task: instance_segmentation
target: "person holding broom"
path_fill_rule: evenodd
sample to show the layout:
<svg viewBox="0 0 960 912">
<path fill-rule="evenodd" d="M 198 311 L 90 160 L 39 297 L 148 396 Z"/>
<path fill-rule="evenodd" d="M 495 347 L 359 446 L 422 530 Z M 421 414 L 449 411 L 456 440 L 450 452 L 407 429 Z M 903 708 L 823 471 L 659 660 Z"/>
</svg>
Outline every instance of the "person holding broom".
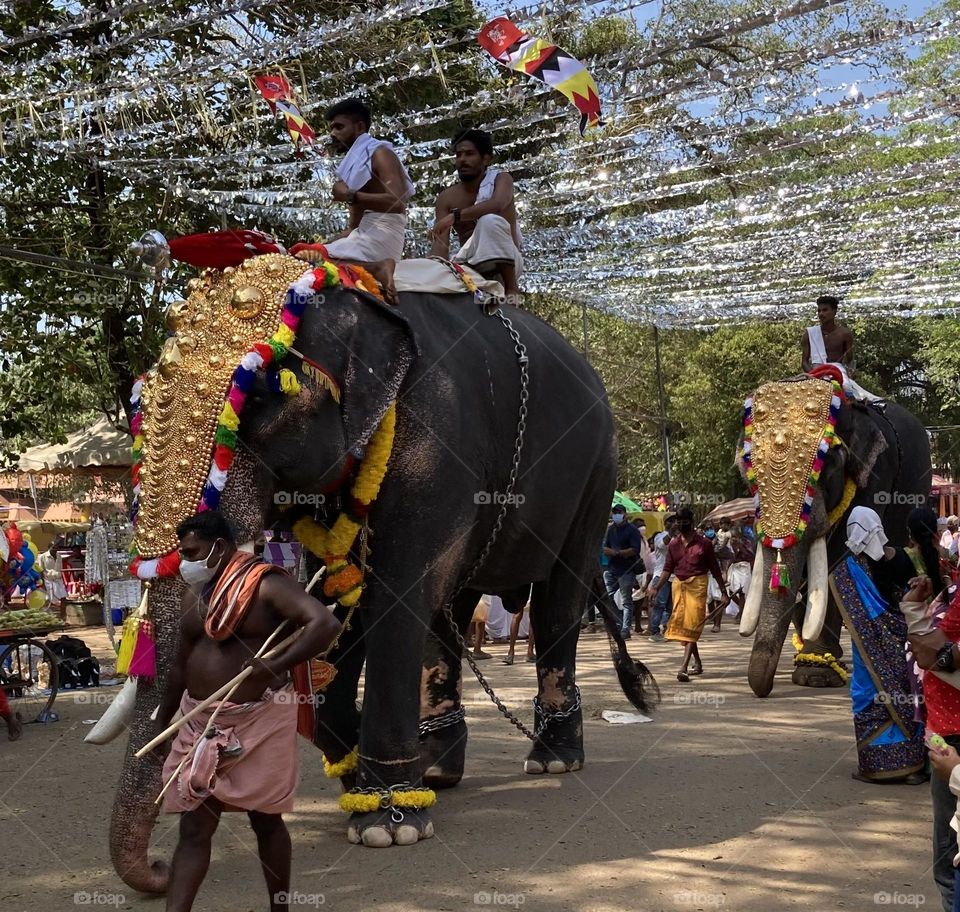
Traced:
<svg viewBox="0 0 960 912">
<path fill-rule="evenodd" d="M 340 632 L 340 624 L 325 606 L 310 596 L 281 569 L 237 548 L 231 528 L 218 511 L 205 511 L 188 518 L 178 528 L 181 575 L 188 586 L 182 601 L 181 644 L 170 670 L 157 721 L 166 729 L 178 707 L 185 716 L 248 667 L 253 670 L 228 697 L 207 707 L 179 729 L 163 767 L 164 812 L 181 814 L 178 843 L 172 860 L 166 912 L 189 912 L 209 866 L 212 839 L 224 811 L 246 811 L 257 838 L 259 855 L 273 911 L 288 908 L 292 845 L 282 815 L 291 811 L 298 778 L 297 728 L 299 698 L 290 681 L 291 671 L 329 648 Z M 264 646 L 281 642 L 299 628 L 299 635 L 270 659 Z"/>
</svg>

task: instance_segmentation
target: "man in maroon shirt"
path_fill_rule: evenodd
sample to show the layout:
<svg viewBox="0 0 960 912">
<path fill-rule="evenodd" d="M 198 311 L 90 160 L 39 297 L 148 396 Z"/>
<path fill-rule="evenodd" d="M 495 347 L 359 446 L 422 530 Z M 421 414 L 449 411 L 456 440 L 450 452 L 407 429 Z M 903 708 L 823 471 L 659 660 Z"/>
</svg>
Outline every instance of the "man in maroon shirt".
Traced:
<svg viewBox="0 0 960 912">
<path fill-rule="evenodd" d="M 690 676 L 702 674 L 703 668 L 697 644 L 705 624 L 708 586 L 708 573 L 713 575 L 722 593 L 719 611 L 723 610 L 730 601 L 725 581 L 712 544 L 707 538 L 695 530 L 692 510 L 685 508 L 677 514 L 679 535 L 670 540 L 665 566 L 658 582 L 648 592 L 649 598 L 655 598 L 658 591 L 673 574 L 676 579 L 673 585 L 673 609 L 665 637 L 685 644 L 682 666 L 677 675 L 678 681 L 689 682 Z M 696 660 L 693 669 L 689 668 L 691 659 Z"/>
</svg>

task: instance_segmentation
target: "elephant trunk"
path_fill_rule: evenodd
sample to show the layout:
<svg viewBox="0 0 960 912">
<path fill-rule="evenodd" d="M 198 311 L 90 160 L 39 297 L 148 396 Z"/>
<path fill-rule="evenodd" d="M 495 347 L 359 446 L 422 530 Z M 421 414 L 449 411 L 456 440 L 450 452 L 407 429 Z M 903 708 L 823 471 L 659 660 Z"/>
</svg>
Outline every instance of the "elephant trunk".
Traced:
<svg viewBox="0 0 960 912">
<path fill-rule="evenodd" d="M 111 819 L 109 838 L 111 860 L 121 879 L 130 887 L 145 893 L 162 893 L 166 891 L 168 875 L 167 864 L 158 860 L 150 862 L 148 858 L 149 841 L 159 808 L 155 802 L 161 788 L 161 763 L 155 753 L 138 760 L 132 755 L 155 732 L 150 717 L 159 702 L 160 692 L 156 686 L 138 686 L 136 718 L 132 724 L 121 776 L 117 789 Z"/>
<path fill-rule="evenodd" d="M 177 580 L 156 580 L 153 585 L 150 596 L 150 613 L 155 622 L 157 642 L 157 677 L 153 683 L 138 679 L 135 708 L 126 752 L 112 812 L 109 837 L 111 859 L 117 873 L 128 886 L 145 893 L 162 893 L 167 890 L 168 866 L 160 860 L 150 861 L 148 854 L 151 835 L 159 810 L 156 800 L 161 790 L 162 757 L 159 749 L 141 759 L 134 757 L 134 752 L 159 732 L 158 723 L 152 718 L 163 696 L 167 670 L 176 652 L 179 635 L 179 620 L 182 583 Z"/>
<path fill-rule="evenodd" d="M 760 603 L 755 638 L 748 666 L 748 681 L 753 692 L 759 697 L 765 697 L 771 692 L 783 645 L 792 619 L 796 596 L 796 587 L 800 581 L 805 559 L 805 549 L 796 546 L 782 553 L 781 558 L 786 565 L 790 576 L 791 586 L 788 590 L 769 591 L 767 572 L 754 573 L 751 589 L 755 584 L 761 587 Z M 776 551 L 766 546 L 761 546 L 754 569 L 772 567 L 776 559 Z"/>
</svg>

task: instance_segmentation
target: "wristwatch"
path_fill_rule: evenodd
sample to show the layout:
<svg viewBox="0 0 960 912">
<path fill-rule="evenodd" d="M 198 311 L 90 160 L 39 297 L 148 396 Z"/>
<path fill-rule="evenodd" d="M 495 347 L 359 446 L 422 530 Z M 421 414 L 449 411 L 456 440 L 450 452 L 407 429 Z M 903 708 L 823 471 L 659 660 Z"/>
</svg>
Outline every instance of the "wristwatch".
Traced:
<svg viewBox="0 0 960 912">
<path fill-rule="evenodd" d="M 458 208 L 452 208 L 451 213 L 453 217 L 453 224 L 458 224 L 461 220 L 461 210 Z"/>
<path fill-rule="evenodd" d="M 357 191 L 352 190 L 348 192 L 346 199 L 348 205 L 352 206 L 356 204 L 357 200 Z"/>
<path fill-rule="evenodd" d="M 953 654 L 954 643 L 946 643 L 937 651 L 935 663 L 937 670 L 945 672 L 954 672 L 956 667 L 954 653 Z"/>
</svg>

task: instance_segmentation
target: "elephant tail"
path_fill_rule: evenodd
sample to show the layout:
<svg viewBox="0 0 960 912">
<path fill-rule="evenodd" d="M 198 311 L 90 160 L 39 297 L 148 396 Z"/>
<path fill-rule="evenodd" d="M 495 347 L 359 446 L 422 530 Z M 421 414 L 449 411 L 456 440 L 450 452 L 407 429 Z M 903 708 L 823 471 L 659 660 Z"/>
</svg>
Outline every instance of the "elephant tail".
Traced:
<svg viewBox="0 0 960 912">
<path fill-rule="evenodd" d="M 603 617 L 610 647 L 611 655 L 621 688 L 629 701 L 639 710 L 644 713 L 649 713 L 658 705 L 661 699 L 660 689 L 653 674 L 645 664 L 632 658 L 627 651 L 626 644 L 620 632 L 620 625 L 606 599 L 601 599 L 595 604 Z"/>
</svg>

